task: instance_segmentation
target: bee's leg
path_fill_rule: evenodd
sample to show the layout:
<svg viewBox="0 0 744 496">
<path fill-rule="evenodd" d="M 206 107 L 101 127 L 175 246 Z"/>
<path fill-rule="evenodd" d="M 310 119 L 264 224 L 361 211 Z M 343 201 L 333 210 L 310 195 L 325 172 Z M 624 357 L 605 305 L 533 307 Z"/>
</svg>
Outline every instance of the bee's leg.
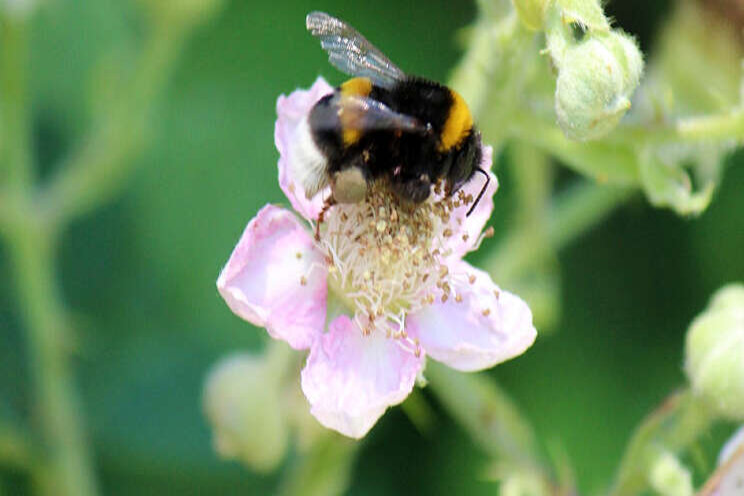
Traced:
<svg viewBox="0 0 744 496">
<path fill-rule="evenodd" d="M 431 182 L 429 176 L 425 174 L 423 174 L 418 177 L 410 178 L 402 178 L 393 182 L 394 191 L 399 198 L 405 201 L 413 203 L 420 203 L 424 201 L 429 197 L 431 190 Z"/>
<path fill-rule="evenodd" d="M 323 222 L 326 213 L 332 206 L 336 204 L 333 194 L 330 194 L 325 200 L 322 208 L 318 216 L 315 227 L 315 240 L 320 242 L 320 227 Z"/>
</svg>

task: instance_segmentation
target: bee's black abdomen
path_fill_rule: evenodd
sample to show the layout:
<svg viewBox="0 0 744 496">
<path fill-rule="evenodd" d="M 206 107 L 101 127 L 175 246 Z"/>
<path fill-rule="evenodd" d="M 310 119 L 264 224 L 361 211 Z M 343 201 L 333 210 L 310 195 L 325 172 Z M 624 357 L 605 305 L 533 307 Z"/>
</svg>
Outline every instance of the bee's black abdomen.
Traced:
<svg viewBox="0 0 744 496">
<path fill-rule="evenodd" d="M 407 78 L 389 89 L 369 84 L 362 78 L 356 78 L 348 81 L 318 102 L 310 112 L 309 123 L 313 138 L 319 149 L 328 159 L 328 173 L 332 175 L 348 167 L 359 167 L 368 180 L 383 177 L 389 178 L 393 190 L 400 198 L 413 203 L 420 203 L 429 197 L 432 184 L 441 179 L 446 182 L 446 192 L 453 193 L 472 177 L 474 170 L 482 162 L 480 135 L 473 127 L 469 111 L 462 97 L 447 87 L 435 82 L 417 78 Z M 395 112 L 413 117 L 425 127 L 426 132 L 413 132 L 396 129 L 351 129 L 344 123 L 344 110 L 339 107 L 339 95 L 361 95 L 382 103 Z"/>
<path fill-rule="evenodd" d="M 341 126 L 337 108 L 333 103 L 333 94 L 329 94 L 320 99 L 311 110 L 308 120 L 313 139 L 320 150 L 331 162 L 338 161 L 341 157 L 343 150 L 343 145 L 341 131 Z"/>
</svg>

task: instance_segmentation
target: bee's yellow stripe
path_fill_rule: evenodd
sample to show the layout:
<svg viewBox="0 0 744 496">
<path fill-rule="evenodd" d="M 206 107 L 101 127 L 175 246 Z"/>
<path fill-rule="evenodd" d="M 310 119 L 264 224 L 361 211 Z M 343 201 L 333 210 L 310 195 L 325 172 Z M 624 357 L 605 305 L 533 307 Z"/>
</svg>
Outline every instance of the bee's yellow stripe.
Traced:
<svg viewBox="0 0 744 496">
<path fill-rule="evenodd" d="M 339 115 L 342 129 L 342 138 L 344 146 L 348 147 L 358 142 L 362 135 L 362 130 L 353 128 L 349 125 L 352 121 L 361 118 L 358 114 L 348 112 L 344 113 L 342 107 Z M 372 83 L 370 79 L 361 77 L 356 77 L 345 82 L 341 85 L 340 90 L 342 96 L 360 96 L 367 97 L 371 93 L 372 87 Z"/>
<path fill-rule="evenodd" d="M 446 151 L 460 144 L 472 129 L 473 123 L 472 116 L 467 105 L 462 97 L 457 92 L 450 90 L 452 98 L 452 103 L 440 137 L 440 141 L 438 147 L 440 152 Z"/>
</svg>

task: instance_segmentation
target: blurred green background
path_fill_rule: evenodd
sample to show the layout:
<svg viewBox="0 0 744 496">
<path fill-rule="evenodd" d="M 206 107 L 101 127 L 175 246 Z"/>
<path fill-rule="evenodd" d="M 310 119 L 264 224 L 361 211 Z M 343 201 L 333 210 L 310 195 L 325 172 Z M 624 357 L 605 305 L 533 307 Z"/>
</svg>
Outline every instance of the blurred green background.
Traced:
<svg viewBox="0 0 744 496">
<path fill-rule="evenodd" d="M 257 475 L 235 463 L 220 461 L 211 449 L 210 434 L 200 408 L 204 374 L 217 359 L 231 351 L 260 348 L 267 336 L 234 316 L 216 293 L 215 280 L 247 221 L 267 202 L 287 203 L 278 186 L 273 134 L 276 96 L 310 84 L 320 74 L 336 85 L 345 78 L 328 65 L 325 55 L 304 29 L 305 13 L 323 9 L 352 23 L 406 71 L 444 81 L 461 52 L 456 35 L 476 16 L 473 3 L 438 0 L 357 2 L 259 2 L 234 0 L 190 39 L 151 121 L 151 146 L 136 159 L 141 165 L 118 199 L 75 223 L 65 234 L 58 254 L 64 301 L 74 313 L 78 334 L 76 368 L 99 475 L 104 494 L 270 494 L 283 474 Z M 514 397 L 550 450 L 573 462 L 581 489 L 591 491 L 609 480 L 633 427 L 672 389 L 683 382 L 682 363 L 683 336 L 689 321 L 704 307 L 713 291 L 727 282 L 744 279 L 744 170 L 742 153 L 733 156 L 711 207 L 697 220 L 650 208 L 640 195 L 560 253 L 562 317 L 554 333 L 540 338 L 527 354 L 490 372 Z M 52 0 L 32 17 L 30 76 L 35 157 L 44 177 L 70 151 L 89 124 L 90 95 L 97 87 L 93 74 L 105 73 L 107 60 L 124 61 L 140 40 L 134 5 L 116 0 Z M 426 393 L 437 413 L 435 429 L 422 436 L 398 408 L 387 413 L 366 439 L 355 465 L 350 494 L 493 494 L 497 486 L 486 478 L 488 460 Z M 0 415 L 28 417 L 32 403 L 26 347 L 5 250 L 0 244 Z M 653 50 L 654 33 L 671 8 L 666 1 L 616 0 L 605 6 L 620 27 L 640 37 L 644 51 Z M 510 226 L 510 177 L 501 163 L 501 183 L 494 214 L 497 236 L 485 243 L 474 261 L 498 244 L 498 232 Z M 0 487 L 16 495 L 30 491 L 30 480 L 21 472 L 0 466 Z M 563 169 L 561 184 L 579 180 Z"/>
</svg>

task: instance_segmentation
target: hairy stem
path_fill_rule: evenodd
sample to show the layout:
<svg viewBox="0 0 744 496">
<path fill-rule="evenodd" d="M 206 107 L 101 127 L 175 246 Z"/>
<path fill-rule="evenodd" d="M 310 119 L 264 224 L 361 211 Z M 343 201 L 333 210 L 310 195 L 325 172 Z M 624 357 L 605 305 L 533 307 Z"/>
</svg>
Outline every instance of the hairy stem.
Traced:
<svg viewBox="0 0 744 496">
<path fill-rule="evenodd" d="M 323 432 L 314 442 L 310 449 L 297 460 L 283 480 L 279 494 L 283 496 L 331 496 L 344 494 L 348 488 L 359 442 L 345 438 L 333 432 Z"/>
<path fill-rule="evenodd" d="M 183 34 L 179 27 L 168 24 L 155 24 L 143 50 L 143 54 L 130 84 L 123 88 L 124 97 L 104 114 L 97 117 L 98 122 L 90 134 L 41 194 L 40 198 L 45 213 L 60 223 L 91 210 L 114 196 L 123 185 L 137 163 L 134 158 L 146 143 L 148 117 L 155 100 L 164 86 L 182 42 Z"/>
<path fill-rule="evenodd" d="M 465 429 L 476 443 L 480 445 L 487 453 L 516 467 L 539 475 L 546 480 L 550 480 L 550 476 L 539 455 L 538 444 L 531 427 L 522 417 L 518 410 L 505 393 L 483 375 L 465 374 L 455 371 L 431 360 L 427 365 L 426 373 L 431 389 L 445 408 Z"/>
<path fill-rule="evenodd" d="M 621 461 L 614 484 L 608 494 L 612 496 L 629 496 L 643 493 L 649 486 L 648 475 L 654 461 L 662 449 L 676 454 L 689 447 L 710 425 L 715 418 L 707 407 L 689 391 L 683 391 L 670 396 L 639 425 L 630 441 Z"/>
<path fill-rule="evenodd" d="M 0 184 L 5 183 L 14 190 L 26 190 L 30 185 L 32 178 L 30 151 L 30 122 L 27 90 L 28 38 L 27 26 L 23 21 L 7 15 L 3 15 L 0 10 L 0 163 L 5 170 L 0 172 Z"/>
<path fill-rule="evenodd" d="M 22 229 L 14 230 L 9 238 L 19 303 L 26 323 L 28 344 L 33 379 L 35 399 L 35 414 L 42 433 L 46 449 L 41 466 L 35 473 L 37 486 L 43 494 L 57 494 L 73 496 L 89 496 L 97 493 L 97 485 L 94 476 L 81 416 L 81 411 L 68 354 L 70 343 L 66 316 L 58 295 L 54 275 L 54 231 L 30 214 Z"/>
<path fill-rule="evenodd" d="M 83 144 L 44 189 L 38 192 L 33 189 L 30 149 L 28 106 L 25 77 L 27 46 L 25 26 L 1 16 L 3 45 L 0 62 L 0 82 L 3 135 L 0 161 L 8 170 L 0 178 L 7 186 L 0 190 L 0 234 L 5 236 L 9 244 L 19 303 L 25 320 L 35 397 L 35 414 L 41 434 L 44 450 L 34 471 L 35 483 L 41 493 L 81 496 L 95 495 L 98 491 L 82 421 L 79 401 L 69 357 L 70 339 L 66 313 L 60 298 L 55 280 L 54 253 L 57 235 L 67 221 L 92 209 L 113 196 L 121 186 L 136 162 L 131 159 L 144 145 L 149 112 L 169 74 L 185 33 L 182 27 L 165 23 L 154 23 L 152 34 L 146 42 L 140 62 L 132 80 L 121 91 L 121 98 L 95 120 L 96 124 Z"/>
<path fill-rule="evenodd" d="M 695 142 L 730 141 L 744 141 L 744 110 L 737 108 L 731 111 L 714 114 L 680 118 L 663 124 L 655 125 L 630 125 L 620 127 L 607 138 L 613 142 L 632 144 L 647 143 Z"/>
</svg>

